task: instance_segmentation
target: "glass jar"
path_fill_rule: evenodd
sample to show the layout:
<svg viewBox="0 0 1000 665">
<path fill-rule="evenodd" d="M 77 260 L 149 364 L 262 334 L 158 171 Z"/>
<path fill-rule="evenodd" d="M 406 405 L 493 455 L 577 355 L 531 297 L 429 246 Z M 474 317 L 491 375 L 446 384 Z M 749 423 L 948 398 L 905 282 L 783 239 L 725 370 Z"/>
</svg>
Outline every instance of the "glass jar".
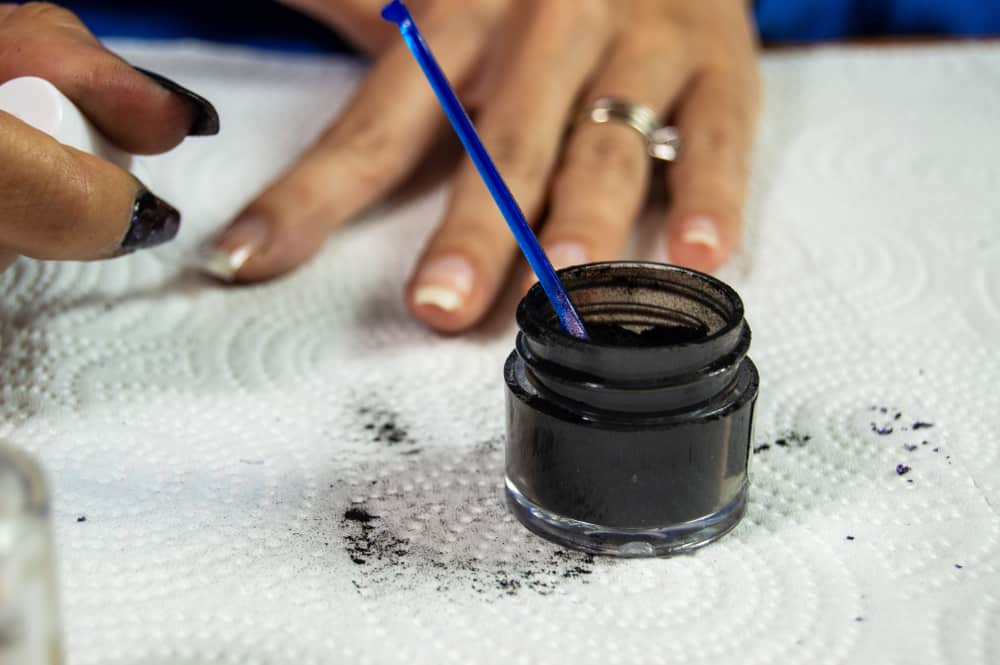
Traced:
<svg viewBox="0 0 1000 665">
<path fill-rule="evenodd" d="M 59 665 L 64 662 L 58 614 L 55 571 L 47 486 L 37 464 L 25 454 L 0 442 L 0 665 Z"/>
<path fill-rule="evenodd" d="M 504 369 L 507 393 L 506 491 L 509 508 L 528 529 L 557 543 L 594 553 L 624 556 L 652 556 L 688 551 L 718 538 L 736 526 L 746 508 L 753 411 L 758 389 L 758 371 L 746 355 L 751 341 L 741 299 L 731 287 L 710 276 L 688 269 L 657 263 L 617 262 L 574 266 L 558 273 L 591 335 L 589 342 L 564 334 L 541 288 L 536 284 L 521 301 L 516 314 L 520 331 Z"/>
</svg>

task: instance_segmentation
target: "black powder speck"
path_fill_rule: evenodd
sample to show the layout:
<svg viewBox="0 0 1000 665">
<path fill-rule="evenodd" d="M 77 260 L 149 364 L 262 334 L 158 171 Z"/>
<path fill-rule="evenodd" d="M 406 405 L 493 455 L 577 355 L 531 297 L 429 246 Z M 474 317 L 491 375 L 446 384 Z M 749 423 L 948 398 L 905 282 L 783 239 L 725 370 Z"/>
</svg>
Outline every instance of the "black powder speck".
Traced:
<svg viewBox="0 0 1000 665">
<path fill-rule="evenodd" d="M 846 538 L 846 540 L 851 541 L 855 540 L 855 537 L 852 535 L 847 535 Z"/>
<path fill-rule="evenodd" d="M 893 417 L 894 420 L 898 420 L 900 419 L 902 415 L 901 412 L 896 412 Z"/>
<path fill-rule="evenodd" d="M 761 445 L 754 447 L 753 452 L 756 454 L 770 449 L 771 448 L 770 444 L 765 443 Z"/>
<path fill-rule="evenodd" d="M 863 622 L 864 620 L 862 616 L 858 616 L 853 620 L 856 622 Z"/>
<path fill-rule="evenodd" d="M 87 521 L 87 517 L 85 515 L 81 515 L 76 518 L 76 522 L 79 523 L 83 523 Z"/>
<path fill-rule="evenodd" d="M 377 441 L 384 441 L 390 444 L 395 444 L 406 440 L 407 435 L 406 431 L 400 428 L 393 422 L 388 422 L 383 424 L 379 429 L 376 438 Z"/>
<path fill-rule="evenodd" d="M 939 447 L 936 447 L 932 449 L 932 452 L 937 453 L 941 450 L 940 449 Z"/>
<path fill-rule="evenodd" d="M 918 447 L 917 445 L 913 444 L 904 444 L 903 447 L 906 451 L 911 452 L 917 449 Z"/>
<path fill-rule="evenodd" d="M 367 512 L 364 508 L 358 507 L 353 507 L 344 512 L 344 519 L 354 522 L 368 523 L 378 518 L 377 517 Z"/>
<path fill-rule="evenodd" d="M 898 464 L 895 470 L 897 474 L 901 476 L 906 474 L 911 471 L 911 467 L 907 465 L 903 464 Z"/>
<path fill-rule="evenodd" d="M 893 427 L 887 424 L 879 425 L 873 422 L 870 424 L 872 432 L 873 432 L 881 436 L 890 435 L 893 431 Z"/>
<path fill-rule="evenodd" d="M 780 447 L 785 447 L 789 446 L 787 440 L 783 438 L 778 438 L 780 439 L 775 440 L 774 444 Z"/>
<path fill-rule="evenodd" d="M 912 429 L 915 430 L 930 428 L 934 426 L 934 424 L 930 422 L 917 421 L 912 424 Z"/>
<path fill-rule="evenodd" d="M 405 443 L 411 444 L 415 443 L 410 436 L 406 428 L 400 425 L 398 414 L 389 409 L 372 406 L 363 406 L 358 409 L 358 413 L 364 420 L 363 428 L 368 434 L 373 442 L 385 444 L 389 446 Z"/>
<path fill-rule="evenodd" d="M 961 564 L 955 563 L 954 566 L 957 569 L 963 569 L 963 567 Z"/>
</svg>

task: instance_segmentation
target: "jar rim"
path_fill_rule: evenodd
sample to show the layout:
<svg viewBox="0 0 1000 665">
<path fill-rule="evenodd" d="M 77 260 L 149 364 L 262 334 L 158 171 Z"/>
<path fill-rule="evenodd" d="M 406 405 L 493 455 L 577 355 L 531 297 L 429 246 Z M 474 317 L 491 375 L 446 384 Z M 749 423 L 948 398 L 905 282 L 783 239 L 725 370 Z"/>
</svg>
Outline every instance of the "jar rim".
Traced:
<svg viewBox="0 0 1000 665">
<path fill-rule="evenodd" d="M 713 295 L 714 303 L 725 309 L 723 325 L 703 336 L 673 343 L 630 347 L 580 339 L 566 333 L 557 325 L 552 325 L 557 319 L 540 284 L 536 283 L 519 303 L 516 314 L 517 323 L 526 336 L 542 344 L 557 343 L 565 348 L 582 350 L 595 347 L 625 352 L 648 353 L 655 349 L 689 348 L 699 347 L 731 334 L 744 323 L 744 308 L 741 298 L 731 286 L 708 274 L 688 268 L 671 264 L 643 261 L 613 261 L 577 265 L 559 270 L 558 274 L 571 299 L 575 290 L 594 286 L 596 279 L 612 286 L 616 277 L 624 278 L 629 270 L 639 273 L 651 282 L 680 285 L 682 280 L 702 284 L 704 293 Z"/>
</svg>

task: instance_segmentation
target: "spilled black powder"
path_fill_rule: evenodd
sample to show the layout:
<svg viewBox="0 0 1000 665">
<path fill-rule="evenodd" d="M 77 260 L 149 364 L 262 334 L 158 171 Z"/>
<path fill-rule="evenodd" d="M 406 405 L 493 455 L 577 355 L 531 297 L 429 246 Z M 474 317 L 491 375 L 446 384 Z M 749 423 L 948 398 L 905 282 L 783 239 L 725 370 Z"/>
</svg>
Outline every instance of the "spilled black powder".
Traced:
<svg viewBox="0 0 1000 665">
<path fill-rule="evenodd" d="M 363 505 L 353 505 L 343 512 L 344 550 L 361 574 L 351 582 L 359 593 L 405 589 L 417 584 L 427 582 L 434 584 L 437 593 L 464 588 L 481 595 L 513 596 L 523 592 L 533 592 L 543 596 L 554 593 L 560 585 L 569 580 L 577 580 L 585 584 L 595 568 L 593 555 L 563 550 L 522 552 L 515 561 L 488 561 L 471 555 L 443 558 L 441 553 L 413 547 L 408 539 L 397 536 L 380 518 Z"/>
<path fill-rule="evenodd" d="M 350 569 L 348 581 L 360 596 L 390 595 L 419 588 L 437 593 L 483 596 L 484 601 L 526 593 L 548 595 L 567 585 L 587 584 L 597 567 L 614 564 L 594 561 L 593 556 L 556 547 L 528 533 L 511 518 L 502 500 L 497 496 L 496 477 L 502 474 L 504 436 L 493 434 L 458 453 L 450 448 L 436 450 L 431 440 L 412 440 L 412 448 L 424 452 L 419 456 L 406 455 L 410 446 L 393 448 L 389 461 L 379 460 L 366 469 L 330 483 L 323 523 L 333 519 L 333 531 L 313 530 L 317 540 Z M 395 418 L 389 409 L 366 407 L 364 423 L 376 424 L 386 415 Z"/>
<path fill-rule="evenodd" d="M 798 447 L 804 447 L 811 441 L 812 437 L 808 434 L 804 434 L 794 431 L 788 431 L 771 442 L 767 442 L 756 445 L 753 449 L 754 453 L 759 453 L 769 450 L 774 446 L 781 448 Z"/>
<path fill-rule="evenodd" d="M 871 430 L 880 437 L 893 434 L 893 421 L 899 421 L 904 418 L 903 412 L 885 406 L 871 405 L 870 410 L 885 414 L 892 413 L 892 420 L 879 423 L 874 421 L 870 423 Z M 906 431 L 928 429 L 933 427 L 934 423 L 918 419 L 908 420 L 903 422 L 911 422 L 909 426 L 898 427 L 898 431 Z M 902 448 L 909 453 L 913 453 L 923 446 L 927 446 L 931 443 L 927 439 L 922 439 L 919 444 L 907 442 L 902 443 Z M 910 465 L 903 463 L 898 463 L 895 468 L 896 474 L 900 476 L 908 474 L 912 469 Z M 932 450 L 936 453 L 941 449 L 936 445 Z M 912 484 L 915 480 L 908 478 L 907 483 Z"/>
<path fill-rule="evenodd" d="M 373 442 L 393 446 L 400 444 L 411 444 L 415 443 L 410 436 L 406 428 L 399 424 L 399 415 L 392 410 L 373 406 L 362 406 L 357 410 L 364 423 L 363 428 L 369 433 Z"/>
<path fill-rule="evenodd" d="M 353 506 L 344 512 L 343 521 L 350 531 L 345 537 L 347 553 L 353 563 L 360 565 L 366 565 L 373 561 L 397 561 L 406 555 L 408 542 L 393 535 L 375 524 L 380 518 L 368 512 L 365 508 Z"/>
<path fill-rule="evenodd" d="M 917 420 L 912 421 L 909 426 L 904 425 L 900 426 L 898 423 L 904 416 L 903 412 L 884 406 L 871 405 L 870 410 L 889 416 L 890 412 L 892 417 L 881 422 L 871 421 L 870 423 L 871 431 L 881 436 L 885 436 L 893 433 L 893 431 L 913 431 L 930 428 L 934 426 L 932 422 Z"/>
</svg>

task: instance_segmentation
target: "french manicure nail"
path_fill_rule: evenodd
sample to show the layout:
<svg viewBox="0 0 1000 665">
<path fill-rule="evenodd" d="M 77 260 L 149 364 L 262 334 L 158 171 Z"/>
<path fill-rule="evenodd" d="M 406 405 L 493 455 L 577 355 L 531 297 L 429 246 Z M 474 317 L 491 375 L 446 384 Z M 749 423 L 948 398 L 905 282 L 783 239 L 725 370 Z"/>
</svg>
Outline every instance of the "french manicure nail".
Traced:
<svg viewBox="0 0 1000 665">
<path fill-rule="evenodd" d="M 447 312 L 453 312 L 459 309 L 472 291 L 475 275 L 473 267 L 467 259 L 458 254 L 435 258 L 423 266 L 417 275 L 413 292 L 413 300 L 415 305 L 431 305 Z"/>
<path fill-rule="evenodd" d="M 202 263 L 202 270 L 223 281 L 232 281 L 237 273 L 249 259 L 264 247 L 270 237 L 270 228 L 266 219 L 258 215 L 248 215 L 238 219 L 206 250 L 207 254 Z"/>
<path fill-rule="evenodd" d="M 162 244 L 171 240 L 177 235 L 180 225 L 180 214 L 176 209 L 147 190 L 142 188 L 134 200 L 129 228 L 119 246 L 118 254 L 121 255 Z"/>
<path fill-rule="evenodd" d="M 589 258 L 589 254 L 586 247 L 582 243 L 575 241 L 560 241 L 554 243 L 545 250 L 553 267 L 559 269 L 588 262 Z"/>
<path fill-rule="evenodd" d="M 680 240 L 684 243 L 690 245 L 701 245 L 713 251 L 719 250 L 721 243 L 721 239 L 717 225 L 714 220 L 706 216 L 697 216 L 683 220 Z"/>
<path fill-rule="evenodd" d="M 220 127 L 220 122 L 218 113 L 214 106 L 206 99 L 166 77 L 148 70 L 133 66 L 136 70 L 150 78 L 169 91 L 185 98 L 193 109 L 193 120 L 188 132 L 188 136 L 205 136 L 218 134 Z"/>
</svg>

